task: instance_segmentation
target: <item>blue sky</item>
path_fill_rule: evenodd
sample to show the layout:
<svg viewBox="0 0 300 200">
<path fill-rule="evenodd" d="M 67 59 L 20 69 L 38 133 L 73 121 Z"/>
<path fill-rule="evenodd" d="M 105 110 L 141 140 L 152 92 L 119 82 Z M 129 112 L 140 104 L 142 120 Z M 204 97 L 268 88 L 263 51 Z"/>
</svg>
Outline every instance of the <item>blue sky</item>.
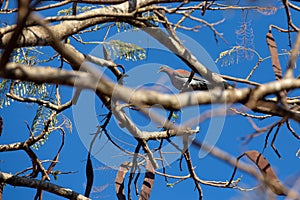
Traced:
<svg viewBox="0 0 300 200">
<path fill-rule="evenodd" d="M 84 193 L 85 185 L 85 166 L 87 155 L 87 150 L 74 120 L 74 110 L 70 109 L 62 113 L 73 122 L 73 129 L 72 133 L 67 132 L 65 144 L 58 163 L 55 169 L 66 172 L 75 172 L 67 175 L 60 175 L 56 181 L 51 177 L 53 183 L 70 188 L 80 193 Z M 217 30 L 224 33 L 224 37 L 229 43 L 224 43 L 220 38 L 218 44 L 216 44 L 213 34 L 206 26 L 197 32 L 179 31 L 179 32 L 193 39 L 204 48 L 214 61 L 221 52 L 229 49 L 236 45 L 237 39 L 235 32 L 240 29 L 243 21 L 242 16 L 242 11 L 206 12 L 204 18 L 209 22 L 216 22 L 224 18 L 227 20 L 222 24 L 216 26 Z M 294 177 L 299 177 L 299 158 L 295 155 L 299 147 L 299 143 L 286 128 L 282 127 L 277 137 L 276 146 L 282 156 L 282 160 L 278 158 L 269 145 L 264 154 L 274 168 L 280 180 L 292 185 Z M 264 146 L 265 133 L 245 145 L 239 138 L 254 132 L 247 119 L 241 116 L 227 116 L 216 145 L 234 156 L 238 156 L 245 151 L 254 149 L 260 151 Z M 24 122 L 31 124 L 35 114 L 36 105 L 13 102 L 10 106 L 1 108 L 0 113 L 4 120 L 4 129 L 0 140 L 0 144 L 4 144 L 22 141 L 28 138 L 29 133 Z M 157 71 L 160 63 L 175 68 L 188 68 L 183 62 L 169 52 L 148 47 L 147 37 L 144 44 L 147 51 L 147 58 L 141 61 L 131 62 L 123 60 L 116 60 L 116 62 L 124 65 L 128 72 L 133 74 L 124 82 L 129 84 L 134 77 L 140 73 L 144 76 L 133 83 L 148 81 L 144 71 L 133 71 L 147 67 Z M 286 28 L 286 18 L 282 7 L 273 15 L 263 15 L 254 11 L 248 11 L 247 21 L 248 29 L 252 33 L 253 43 L 249 46 L 253 48 L 263 57 L 269 56 L 268 48 L 265 39 L 269 24 L 273 24 Z M 108 152 L 103 149 L 104 141 L 96 141 L 95 148 L 99 150 L 94 152 L 93 162 L 95 175 L 94 186 L 98 187 L 98 192 L 92 192 L 91 199 L 115 199 L 114 182 L 116 171 L 109 168 L 99 161 L 99 156 Z M 231 166 L 210 156 L 200 158 L 198 149 L 191 147 L 193 162 L 196 172 L 200 178 L 204 180 L 225 181 L 229 179 L 233 170 Z M 198 199 L 198 194 L 194 189 L 193 180 L 187 180 L 168 188 L 163 177 L 156 175 L 151 199 L 161 199 L 165 198 L 176 199 Z M 7 173 L 14 173 L 30 166 L 30 161 L 25 153 L 21 151 L 1 153 L 0 170 Z M 257 61 L 257 56 L 250 59 L 239 59 L 238 63 L 234 63 L 229 66 L 222 66 L 221 63 L 216 63 L 217 71 L 222 74 L 241 78 L 245 78 Z M 208 186 L 202 186 L 204 199 L 241 199 L 241 197 L 249 197 L 253 199 L 254 192 L 242 192 L 232 189 L 215 188 Z M 36 153 L 41 160 L 53 158 L 61 141 L 61 134 L 55 131 Z M 263 62 L 254 73 L 251 80 L 262 83 L 273 81 L 274 77 L 270 59 Z M 32 199 L 36 191 L 26 188 L 14 187 L 7 185 L 3 193 L 3 199 L 15 199 L 19 198 Z M 274 30 L 273 34 L 278 46 L 279 52 L 289 48 L 287 34 L 279 33 Z M 116 124 L 114 118 L 109 125 L 110 134 L 114 135 L 120 139 L 133 142 Z M 248 188 L 256 186 L 258 182 L 243 172 L 238 171 L 235 177 L 242 177 L 241 186 Z M 200 124 L 200 133 L 195 137 L 202 142 L 207 134 L 212 128 L 210 119 Z M 187 170 L 184 162 L 183 171 L 179 171 L 179 162 L 175 160 L 167 168 L 168 173 L 176 175 L 187 175 Z M 81 52 L 91 52 L 97 45 L 80 45 L 72 41 L 75 47 L 79 48 Z M 72 94 L 72 88 L 62 87 L 62 102 L 69 100 Z M 264 127 L 280 119 L 276 117 L 262 121 L 254 120 L 258 127 Z M 132 116 L 140 126 L 144 127 L 145 118 L 131 111 Z M 101 31 L 97 34 L 90 34 L 84 39 L 93 40 L 103 38 L 105 31 Z M 96 114 L 104 114 L 108 111 L 102 107 L 96 99 Z M 92 139 L 90 134 L 96 131 L 96 127 L 91 127 L 84 137 L 87 141 Z M 289 56 L 281 56 L 281 64 L 284 70 Z M 61 199 L 45 192 L 44 199 Z M 200 113 L 210 108 L 208 105 L 191 109 L 200 109 Z M 12 21 L 12 15 L 8 18 L 3 13 L 0 20 Z M 162 74 L 157 74 L 156 80 L 162 81 L 166 77 Z M 294 22 L 299 26 L 299 15 L 294 14 Z M 82 119 L 89 121 L 88 114 L 82 111 Z M 295 130 L 299 131 L 298 123 L 292 123 Z M 199 53 L 197 48 L 190 50 L 195 54 Z M 193 26 L 194 22 L 188 21 L 186 25 Z M 128 145 L 121 143 L 122 147 L 133 148 Z M 117 31 L 113 30 L 110 36 L 114 36 Z M 237 84 L 237 87 L 246 87 L 242 84 Z M 154 129 L 156 125 L 151 125 L 149 129 Z M 299 75 L 297 67 L 294 74 Z M 180 114 L 183 114 L 192 112 L 189 110 Z M 56 67 L 59 63 L 52 62 Z M 291 34 L 293 40 L 296 34 Z M 177 181 L 169 179 L 170 183 Z M 49 15 L 54 13 L 43 13 Z M 98 117 L 99 122 L 102 117 Z M 132 196 L 137 199 L 133 193 Z"/>
</svg>

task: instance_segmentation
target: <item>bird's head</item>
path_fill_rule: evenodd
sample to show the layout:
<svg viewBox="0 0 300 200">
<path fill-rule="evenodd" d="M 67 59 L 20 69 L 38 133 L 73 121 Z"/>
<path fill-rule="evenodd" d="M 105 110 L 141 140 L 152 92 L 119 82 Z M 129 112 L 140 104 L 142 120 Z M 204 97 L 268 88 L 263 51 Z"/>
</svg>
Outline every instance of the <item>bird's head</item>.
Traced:
<svg viewBox="0 0 300 200">
<path fill-rule="evenodd" d="M 170 68 L 166 66 L 160 66 L 160 69 L 159 67 L 158 73 L 162 72 L 166 72 L 166 71 L 170 70 Z"/>
</svg>

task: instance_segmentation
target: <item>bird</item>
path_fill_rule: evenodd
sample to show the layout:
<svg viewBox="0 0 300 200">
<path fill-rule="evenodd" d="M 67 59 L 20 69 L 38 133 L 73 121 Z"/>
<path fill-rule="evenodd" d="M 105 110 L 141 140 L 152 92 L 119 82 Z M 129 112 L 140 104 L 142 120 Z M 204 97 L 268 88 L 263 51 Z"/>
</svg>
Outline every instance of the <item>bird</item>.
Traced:
<svg viewBox="0 0 300 200">
<path fill-rule="evenodd" d="M 162 72 L 166 73 L 169 77 L 173 86 L 177 89 L 180 90 L 188 91 L 197 90 L 208 90 L 213 88 L 216 87 L 216 84 L 214 84 L 198 76 L 194 75 L 189 84 L 187 87 L 188 88 L 183 88 L 184 85 L 188 80 L 190 76 L 190 72 L 186 70 L 182 69 L 179 69 L 175 70 L 167 66 L 161 66 L 158 72 Z M 224 80 L 223 85 L 224 83 L 224 88 L 227 89 L 232 87 L 234 87 Z"/>
</svg>

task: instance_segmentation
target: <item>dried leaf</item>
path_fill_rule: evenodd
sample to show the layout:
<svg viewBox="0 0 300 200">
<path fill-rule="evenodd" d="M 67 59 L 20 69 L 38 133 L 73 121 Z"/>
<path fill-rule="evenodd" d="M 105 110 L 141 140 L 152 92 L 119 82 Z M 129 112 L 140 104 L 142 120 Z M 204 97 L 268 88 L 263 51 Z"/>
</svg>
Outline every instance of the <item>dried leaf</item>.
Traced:
<svg viewBox="0 0 300 200">
<path fill-rule="evenodd" d="M 93 169 L 91 158 L 90 151 L 88 154 L 88 157 L 86 165 L 86 171 L 87 183 L 84 197 L 89 197 L 92 187 L 94 178 L 94 174 Z"/>
<path fill-rule="evenodd" d="M 269 49 L 271 56 L 273 70 L 276 78 L 276 80 L 278 80 L 282 79 L 282 70 L 279 59 L 278 54 L 277 46 L 275 41 L 274 39 L 271 31 L 270 30 L 266 36 L 266 39 Z"/>
<path fill-rule="evenodd" d="M 269 49 L 271 56 L 273 70 L 276 78 L 276 80 L 278 80 L 282 79 L 282 70 L 279 59 L 278 54 L 277 46 L 274 38 L 271 31 L 270 30 L 266 36 L 266 39 Z M 286 91 L 281 91 L 279 94 L 280 99 L 283 104 L 286 104 Z"/>
<path fill-rule="evenodd" d="M 3 119 L 0 115 L 0 136 L 1 136 L 3 128 Z"/>
<path fill-rule="evenodd" d="M 148 160 L 147 159 L 146 171 L 144 181 L 142 186 L 139 200 L 146 200 L 150 199 L 150 195 L 153 187 L 155 174 L 154 173 L 154 169 L 150 161 Z"/>
<path fill-rule="evenodd" d="M 267 185 L 275 194 L 280 195 L 285 195 L 284 190 L 283 192 L 283 187 L 276 175 L 269 162 L 268 161 L 262 154 L 255 150 L 251 150 L 253 151 L 248 151 L 244 153 L 250 160 L 254 162 L 259 169 L 262 174 L 268 181 L 267 180 Z"/>
<path fill-rule="evenodd" d="M 129 169 L 129 167 L 131 163 L 129 162 L 124 162 L 124 163 L 120 165 L 115 181 L 115 185 L 116 193 L 118 200 L 126 200 L 125 194 L 124 191 L 124 182 L 125 176 Z"/>
</svg>

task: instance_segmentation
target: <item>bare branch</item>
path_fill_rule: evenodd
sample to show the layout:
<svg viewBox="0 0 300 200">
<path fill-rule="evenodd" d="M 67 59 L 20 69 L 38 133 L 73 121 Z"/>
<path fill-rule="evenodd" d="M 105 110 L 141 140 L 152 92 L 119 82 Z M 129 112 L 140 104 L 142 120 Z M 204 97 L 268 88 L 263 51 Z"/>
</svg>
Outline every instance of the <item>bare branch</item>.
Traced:
<svg viewBox="0 0 300 200">
<path fill-rule="evenodd" d="M 227 153 L 220 149 L 216 147 L 212 147 L 206 144 L 204 144 L 194 140 L 192 144 L 199 148 L 200 148 L 205 151 L 209 152 L 210 155 L 219 159 L 226 162 L 226 163 L 236 167 L 241 170 L 256 178 L 256 179 L 266 183 L 271 184 L 274 188 L 272 189 L 278 189 L 278 191 L 280 190 L 289 197 L 295 199 L 300 199 L 300 197 L 298 193 L 292 190 L 288 189 L 283 186 L 279 186 L 270 182 L 273 181 L 266 178 L 268 177 L 264 177 L 259 173 L 250 165 L 240 161 L 236 164 L 236 158 L 233 157 Z"/>
<path fill-rule="evenodd" d="M 3 183 L 9 184 L 15 186 L 21 186 L 25 187 L 41 189 L 46 191 L 57 195 L 63 197 L 70 199 L 79 200 L 87 200 L 90 198 L 87 198 L 80 194 L 73 191 L 73 190 L 56 185 L 45 181 L 35 180 L 37 179 L 25 178 L 16 176 L 2 172 L 0 172 L 0 182 Z"/>
<path fill-rule="evenodd" d="M 264 84 L 254 89 L 247 88 L 221 91 L 217 89 L 214 91 L 199 91 L 192 93 L 184 93 L 176 95 L 164 94 L 153 91 L 143 90 L 133 90 L 124 86 L 116 85 L 102 77 L 98 79 L 95 78 L 95 74 L 92 75 L 88 73 L 60 70 L 51 68 L 29 67 L 19 64 L 13 63 L 9 63 L 4 70 L 0 70 L 0 77 L 4 78 L 27 81 L 32 81 L 38 83 L 52 83 L 64 85 L 74 86 L 87 89 L 94 89 L 104 95 L 109 96 L 114 92 L 114 97 L 125 102 L 130 102 L 137 105 L 150 105 L 150 106 L 159 104 L 168 109 L 178 110 L 183 107 L 195 105 L 202 105 L 214 103 L 235 103 L 239 102 L 244 104 L 251 109 L 262 112 L 266 114 L 273 114 L 281 116 L 286 116 L 300 122 L 300 117 L 298 114 L 280 107 L 276 106 L 275 102 L 262 100 L 265 96 L 277 93 L 284 90 L 296 89 L 300 87 L 300 79 L 286 79 Z M 271 108 L 275 106 L 277 108 Z"/>
<path fill-rule="evenodd" d="M 30 5 L 31 1 L 29 0 L 21 0 L 19 1 L 18 2 L 18 8 L 20 11 L 18 12 L 17 23 L 15 31 L 13 32 L 9 38 L 8 43 L 8 44 L 5 49 L 5 50 L 1 56 L 0 62 L 0 66 L 3 67 L 4 67 L 9 60 L 11 54 L 13 50 L 17 44 L 18 39 L 22 30 L 25 25 L 27 19 L 31 11 L 30 9 Z"/>
<path fill-rule="evenodd" d="M 7 93 L 6 96 L 20 102 L 35 103 L 39 104 L 37 105 L 42 105 L 55 111 L 60 112 L 72 106 L 72 101 L 69 101 L 64 104 L 60 106 L 53 104 L 49 101 L 47 101 L 40 99 L 30 97 L 26 98 L 21 97 L 16 95 L 16 94 L 11 93 Z"/>
</svg>

